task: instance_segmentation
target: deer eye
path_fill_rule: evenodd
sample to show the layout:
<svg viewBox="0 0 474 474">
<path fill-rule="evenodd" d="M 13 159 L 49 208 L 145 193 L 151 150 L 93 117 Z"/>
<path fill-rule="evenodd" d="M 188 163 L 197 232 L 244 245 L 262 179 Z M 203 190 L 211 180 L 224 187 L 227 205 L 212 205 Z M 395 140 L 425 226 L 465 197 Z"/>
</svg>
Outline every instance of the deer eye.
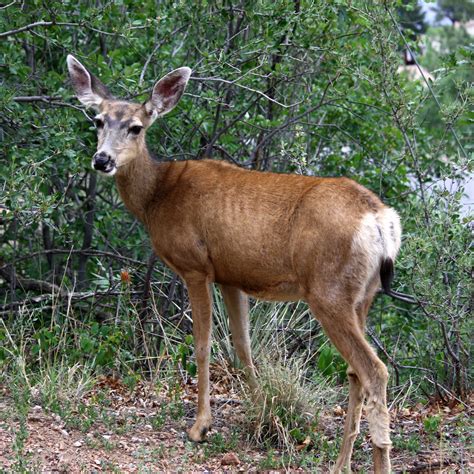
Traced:
<svg viewBox="0 0 474 474">
<path fill-rule="evenodd" d="M 143 128 L 142 126 L 136 125 L 135 126 L 131 126 L 128 131 L 130 133 L 134 135 L 138 135 Z"/>
<path fill-rule="evenodd" d="M 99 129 L 103 128 L 104 125 L 104 121 L 102 119 L 96 118 L 95 117 L 94 121 L 96 128 Z"/>
</svg>

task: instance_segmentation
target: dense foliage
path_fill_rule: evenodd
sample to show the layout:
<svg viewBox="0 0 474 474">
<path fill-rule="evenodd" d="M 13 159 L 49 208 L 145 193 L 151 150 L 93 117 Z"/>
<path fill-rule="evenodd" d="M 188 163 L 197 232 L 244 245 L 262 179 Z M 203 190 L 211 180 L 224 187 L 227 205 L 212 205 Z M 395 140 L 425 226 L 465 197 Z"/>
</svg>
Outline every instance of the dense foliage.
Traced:
<svg viewBox="0 0 474 474">
<path fill-rule="evenodd" d="M 144 367 L 152 372 L 163 363 L 163 353 L 193 376 L 190 313 L 182 283 L 151 256 L 147 235 L 120 202 L 112 180 L 102 179 L 89 169 L 96 137 L 89 113 L 75 99 L 67 79 L 65 57 L 72 52 L 120 97 L 143 101 L 157 77 L 183 64 L 193 69 L 192 81 L 178 107 L 150 131 L 149 140 L 159 159 L 223 159 L 248 168 L 329 176 L 347 175 L 367 186 L 400 212 L 404 225 L 404 239 L 395 287 L 416 296 L 421 305 L 411 306 L 379 296 L 370 317 L 369 333 L 376 348 L 393 369 L 392 386 L 397 387 L 414 378 L 427 394 L 464 396 L 469 386 L 469 318 L 472 300 L 469 216 L 460 207 L 462 188 L 450 193 L 450 184 L 472 172 L 472 36 L 448 26 L 441 33 L 443 49 L 438 55 L 428 48 L 425 64 L 436 79 L 427 86 L 397 73 L 407 47 L 420 54 L 419 36 L 399 30 L 399 7 L 404 11 L 410 2 L 399 2 L 393 8 L 370 2 L 260 0 L 256 2 L 213 0 L 196 2 L 154 1 L 42 2 L 37 0 L 7 5 L 0 10 L 1 68 L 0 110 L 2 237 L 0 252 L 1 297 L 0 358 L 6 370 L 20 351 L 31 366 L 59 358 L 117 369 L 130 378 Z M 252 313 L 255 327 L 271 315 L 277 338 L 284 332 L 291 354 L 318 350 L 312 369 L 326 375 L 343 372 L 344 367 L 302 305 L 281 305 L 277 321 L 273 305 L 257 304 Z M 226 332 L 220 334 L 213 356 L 228 355 Z M 310 339 L 295 337 L 301 327 L 309 327 Z M 255 340 L 273 341 L 254 332 Z M 217 296 L 218 316 L 222 304 Z"/>
</svg>

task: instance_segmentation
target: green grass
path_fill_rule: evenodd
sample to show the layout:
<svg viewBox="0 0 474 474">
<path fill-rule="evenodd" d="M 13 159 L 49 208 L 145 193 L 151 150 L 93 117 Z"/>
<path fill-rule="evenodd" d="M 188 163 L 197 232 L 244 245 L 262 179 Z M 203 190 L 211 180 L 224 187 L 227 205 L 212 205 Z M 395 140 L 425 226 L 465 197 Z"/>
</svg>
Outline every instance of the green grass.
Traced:
<svg viewBox="0 0 474 474">
<path fill-rule="evenodd" d="M 421 446 L 419 434 L 397 434 L 394 436 L 392 436 L 393 448 L 402 451 L 407 451 L 414 454 L 419 452 Z"/>
<path fill-rule="evenodd" d="M 213 434 L 207 438 L 205 443 L 203 447 L 204 453 L 205 458 L 210 458 L 227 452 L 236 450 L 238 445 L 239 436 L 242 435 L 235 429 L 229 437 L 225 437 L 219 432 Z"/>
</svg>

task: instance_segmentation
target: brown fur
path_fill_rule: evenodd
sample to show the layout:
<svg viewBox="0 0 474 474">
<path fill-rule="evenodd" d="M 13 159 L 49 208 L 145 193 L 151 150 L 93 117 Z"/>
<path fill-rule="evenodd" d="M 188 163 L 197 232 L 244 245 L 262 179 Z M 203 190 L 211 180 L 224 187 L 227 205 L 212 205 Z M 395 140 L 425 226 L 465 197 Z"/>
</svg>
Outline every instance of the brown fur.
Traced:
<svg viewBox="0 0 474 474">
<path fill-rule="evenodd" d="M 349 469 L 354 440 L 358 432 L 362 403 L 367 398 L 367 411 L 374 449 L 374 469 L 376 473 L 389 473 L 389 420 L 386 402 L 387 369 L 364 338 L 365 321 L 370 305 L 380 283 L 377 264 L 371 264 L 371 249 L 376 249 L 383 237 L 379 226 L 380 238 L 367 231 L 356 238 L 367 216 L 379 219 L 388 210 L 372 192 L 348 178 L 320 178 L 248 171 L 226 163 L 208 160 L 158 163 L 149 156 L 143 133 L 134 140 L 127 138 L 126 160 L 121 158 L 122 148 L 117 148 L 117 186 L 124 203 L 147 227 L 155 253 L 186 282 L 191 303 L 198 370 L 198 412 L 196 422 L 189 431 L 190 439 L 201 441 L 211 423 L 209 396 L 209 360 L 211 329 L 211 282 L 220 284 L 229 313 L 231 330 L 237 353 L 247 370 L 252 387 L 259 381 L 251 360 L 248 330 L 248 295 L 269 300 L 306 300 L 331 340 L 349 365 L 350 397 L 341 453 L 335 467 L 336 473 Z M 153 121 L 145 106 L 104 99 L 97 108 L 111 127 L 120 127 L 124 120 L 140 120 L 146 129 Z M 168 83 L 176 79 L 172 76 L 161 90 L 174 90 Z M 99 132 L 99 149 L 104 138 L 108 131 Z"/>
<path fill-rule="evenodd" d="M 233 289 L 234 293 L 270 300 L 306 300 L 346 360 L 351 363 L 357 350 L 363 358 L 358 365 L 363 370 L 366 387 L 378 378 L 370 375 L 374 367 L 385 368 L 363 337 L 363 324 L 375 290 L 373 286 L 364 301 L 353 307 L 356 295 L 360 288 L 358 264 L 351 266 L 351 241 L 363 213 L 380 210 L 384 206 L 377 197 L 356 183 L 345 178 L 314 178 L 247 171 L 225 163 L 207 160 L 170 163 L 155 163 L 143 150 L 138 160 L 125 169 L 120 169 L 116 176 L 119 191 L 125 203 L 145 224 L 150 234 L 155 251 L 197 294 L 192 301 L 198 359 L 201 367 L 209 363 L 199 359 L 199 352 L 208 354 L 210 339 L 210 300 L 208 284 L 214 282 Z M 350 379 L 350 399 L 341 460 L 336 471 L 349 465 L 352 448 L 358 429 L 363 396 L 362 384 L 353 370 Z M 199 440 L 210 425 L 210 411 L 208 407 L 208 376 L 204 374 L 206 381 L 198 386 L 201 394 L 196 428 L 190 432 L 192 438 Z M 376 447 L 377 472 L 389 472 L 388 446 Z M 258 378 L 253 371 L 247 343 L 242 345 L 238 354 L 253 379 Z M 232 331 L 235 345 L 247 334 L 246 328 Z M 386 371 L 382 370 L 380 392 L 386 392 Z M 239 314 L 239 323 L 247 325 L 247 309 Z M 326 297 L 332 293 L 333 297 L 326 308 Z M 347 331 L 341 331 L 341 325 L 346 327 Z M 203 334 L 199 334 L 203 324 Z"/>
</svg>

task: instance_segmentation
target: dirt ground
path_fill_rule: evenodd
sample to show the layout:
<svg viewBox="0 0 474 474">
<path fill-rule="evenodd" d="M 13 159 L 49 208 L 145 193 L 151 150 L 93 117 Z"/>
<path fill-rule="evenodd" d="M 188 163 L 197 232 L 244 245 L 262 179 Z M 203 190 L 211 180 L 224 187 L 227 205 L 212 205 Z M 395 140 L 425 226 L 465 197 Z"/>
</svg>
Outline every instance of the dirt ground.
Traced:
<svg viewBox="0 0 474 474">
<path fill-rule="evenodd" d="M 324 452 L 307 443 L 298 448 L 298 456 L 289 462 L 276 449 L 265 449 L 250 442 L 244 429 L 235 427 L 245 426 L 244 407 L 236 392 L 227 388 L 212 394 L 214 426 L 208 436 L 208 441 L 198 445 L 188 442 L 185 430 L 191 423 L 195 413 L 196 388 L 194 382 L 189 383 L 175 397 L 169 387 L 157 388 L 141 382 L 132 392 L 118 380 L 103 377 L 81 403 L 71 410 L 43 408 L 40 403 L 27 405 L 22 418 L 7 386 L 2 388 L 0 400 L 0 465 L 3 472 L 59 472 L 63 473 L 122 472 L 127 473 L 164 472 L 285 472 L 328 472 L 337 455 L 337 441 L 340 437 L 345 413 L 343 407 L 336 407 L 320 416 L 319 427 L 326 438 Z M 472 416 L 472 407 L 457 404 L 451 407 L 434 404 L 392 411 L 394 448 L 391 453 L 394 472 L 431 473 L 474 472 L 473 458 L 468 446 Z M 370 472 L 370 442 L 364 422 L 354 454 L 353 470 L 357 472 Z"/>
</svg>

